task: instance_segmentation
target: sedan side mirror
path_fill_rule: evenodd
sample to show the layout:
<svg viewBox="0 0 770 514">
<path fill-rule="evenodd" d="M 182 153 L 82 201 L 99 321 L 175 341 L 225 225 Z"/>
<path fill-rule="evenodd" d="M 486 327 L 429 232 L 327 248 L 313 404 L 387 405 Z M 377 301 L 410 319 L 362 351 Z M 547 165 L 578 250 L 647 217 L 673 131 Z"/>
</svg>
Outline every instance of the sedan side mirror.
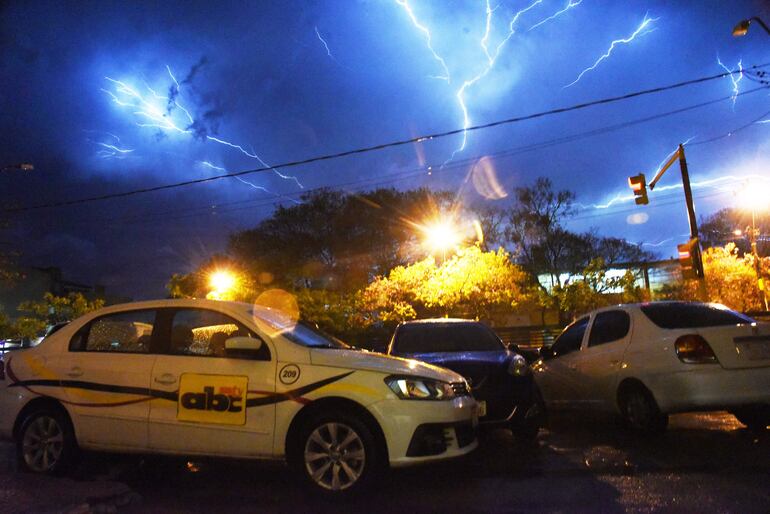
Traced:
<svg viewBox="0 0 770 514">
<path fill-rule="evenodd" d="M 538 353 L 540 358 L 544 359 L 542 360 L 547 360 L 552 358 L 556 355 L 555 354 L 554 350 L 549 346 L 544 346 L 539 349 Z"/>
</svg>

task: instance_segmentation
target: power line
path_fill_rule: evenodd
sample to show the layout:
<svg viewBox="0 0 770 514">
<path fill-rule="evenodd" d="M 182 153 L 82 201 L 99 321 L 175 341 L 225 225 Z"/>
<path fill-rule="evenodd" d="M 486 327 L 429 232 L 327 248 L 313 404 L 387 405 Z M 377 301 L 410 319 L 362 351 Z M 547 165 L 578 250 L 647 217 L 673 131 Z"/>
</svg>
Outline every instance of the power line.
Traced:
<svg viewBox="0 0 770 514">
<path fill-rule="evenodd" d="M 382 150 L 446 137 L 472 131 L 476 131 L 510 124 L 617 102 L 698 84 L 745 72 L 745 70 L 735 70 L 713 75 L 611 97 L 554 109 L 473 126 L 463 129 L 457 129 L 401 140 L 299 160 L 291 161 L 273 166 L 259 168 L 196 179 L 89 197 L 8 209 L 2 211 L 7 213 L 22 212 L 47 208 L 69 206 L 177 188 L 256 173 L 288 168 Z M 767 67 L 770 63 L 759 64 L 750 69 L 759 69 Z"/>
<path fill-rule="evenodd" d="M 293 201 L 292 197 L 299 197 L 306 194 L 325 189 L 339 190 L 351 186 L 367 184 L 371 186 L 387 184 L 408 178 L 422 175 L 433 167 L 425 165 L 413 169 L 385 175 L 298 191 L 284 194 L 279 198 L 270 198 L 248 199 L 180 209 L 174 209 L 125 217 L 77 220 L 76 223 L 125 224 L 140 221 L 146 221 L 161 217 L 165 220 L 173 220 L 208 215 L 218 215 L 271 205 L 278 205 L 288 201 Z M 615 131 L 667 117 L 733 99 L 735 95 L 728 95 L 720 98 L 632 120 L 595 129 L 499 151 L 483 155 L 487 157 L 505 157 L 517 155 Z M 466 165 L 475 163 L 481 156 L 474 156 L 457 161 L 445 167 L 440 173 L 464 169 Z M 747 95 L 769 88 L 765 86 L 739 93 L 737 96 Z M 221 208 L 242 204 L 242 207 L 223 209 Z M 751 125 L 754 121 L 732 132 L 734 132 Z M 615 211 L 609 211 L 604 215 L 610 215 Z M 181 216 L 167 217 L 176 214 L 181 214 Z M 708 142 L 720 138 L 711 138 Z"/>
</svg>

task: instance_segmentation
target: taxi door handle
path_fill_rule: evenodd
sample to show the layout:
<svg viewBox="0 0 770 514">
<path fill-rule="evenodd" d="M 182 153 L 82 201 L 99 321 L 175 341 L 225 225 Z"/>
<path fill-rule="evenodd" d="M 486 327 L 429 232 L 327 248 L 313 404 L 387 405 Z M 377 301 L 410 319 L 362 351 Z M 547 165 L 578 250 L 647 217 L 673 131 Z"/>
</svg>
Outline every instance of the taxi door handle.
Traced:
<svg viewBox="0 0 770 514">
<path fill-rule="evenodd" d="M 68 376 L 73 377 L 79 377 L 83 375 L 83 371 L 80 367 L 76 366 L 75 365 L 67 374 Z"/>
<path fill-rule="evenodd" d="M 157 383 L 163 384 L 166 385 L 174 384 L 176 381 L 176 377 L 170 374 L 167 373 L 153 379 Z"/>
</svg>

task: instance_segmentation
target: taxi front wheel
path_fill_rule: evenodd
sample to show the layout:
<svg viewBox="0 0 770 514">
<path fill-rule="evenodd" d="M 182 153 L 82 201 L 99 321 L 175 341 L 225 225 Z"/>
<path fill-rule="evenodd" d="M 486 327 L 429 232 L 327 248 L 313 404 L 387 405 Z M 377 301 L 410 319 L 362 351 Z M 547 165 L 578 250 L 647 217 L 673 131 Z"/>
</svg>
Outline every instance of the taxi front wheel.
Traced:
<svg viewBox="0 0 770 514">
<path fill-rule="evenodd" d="M 300 432 L 291 458 L 293 467 L 311 483 L 316 491 L 328 496 L 341 496 L 365 489 L 367 485 L 374 481 L 374 477 L 381 468 L 384 456 L 379 449 L 371 429 L 355 415 L 342 412 L 336 413 L 325 413 L 314 416 L 305 424 Z"/>
<path fill-rule="evenodd" d="M 22 469 L 31 472 L 43 474 L 59 474 L 65 471 L 73 461 L 77 450 L 72 426 L 66 414 L 57 409 L 47 407 L 32 411 L 25 418 L 18 433 L 17 442 L 17 458 Z"/>
</svg>

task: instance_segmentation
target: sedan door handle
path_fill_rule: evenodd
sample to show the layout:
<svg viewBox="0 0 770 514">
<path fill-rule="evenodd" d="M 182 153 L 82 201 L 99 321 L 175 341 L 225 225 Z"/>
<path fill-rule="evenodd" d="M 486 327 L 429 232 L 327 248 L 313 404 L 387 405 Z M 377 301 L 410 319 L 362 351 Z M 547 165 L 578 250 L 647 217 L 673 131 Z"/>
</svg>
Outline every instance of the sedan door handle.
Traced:
<svg viewBox="0 0 770 514">
<path fill-rule="evenodd" d="M 82 376 L 83 375 L 83 371 L 80 367 L 76 366 L 71 368 L 71 370 L 66 374 L 70 377 L 74 377 L 73 378 Z"/>
<path fill-rule="evenodd" d="M 155 377 L 154 380 L 157 383 L 167 385 L 174 384 L 176 381 L 176 377 L 170 374 L 166 373 L 158 377 Z"/>
</svg>

